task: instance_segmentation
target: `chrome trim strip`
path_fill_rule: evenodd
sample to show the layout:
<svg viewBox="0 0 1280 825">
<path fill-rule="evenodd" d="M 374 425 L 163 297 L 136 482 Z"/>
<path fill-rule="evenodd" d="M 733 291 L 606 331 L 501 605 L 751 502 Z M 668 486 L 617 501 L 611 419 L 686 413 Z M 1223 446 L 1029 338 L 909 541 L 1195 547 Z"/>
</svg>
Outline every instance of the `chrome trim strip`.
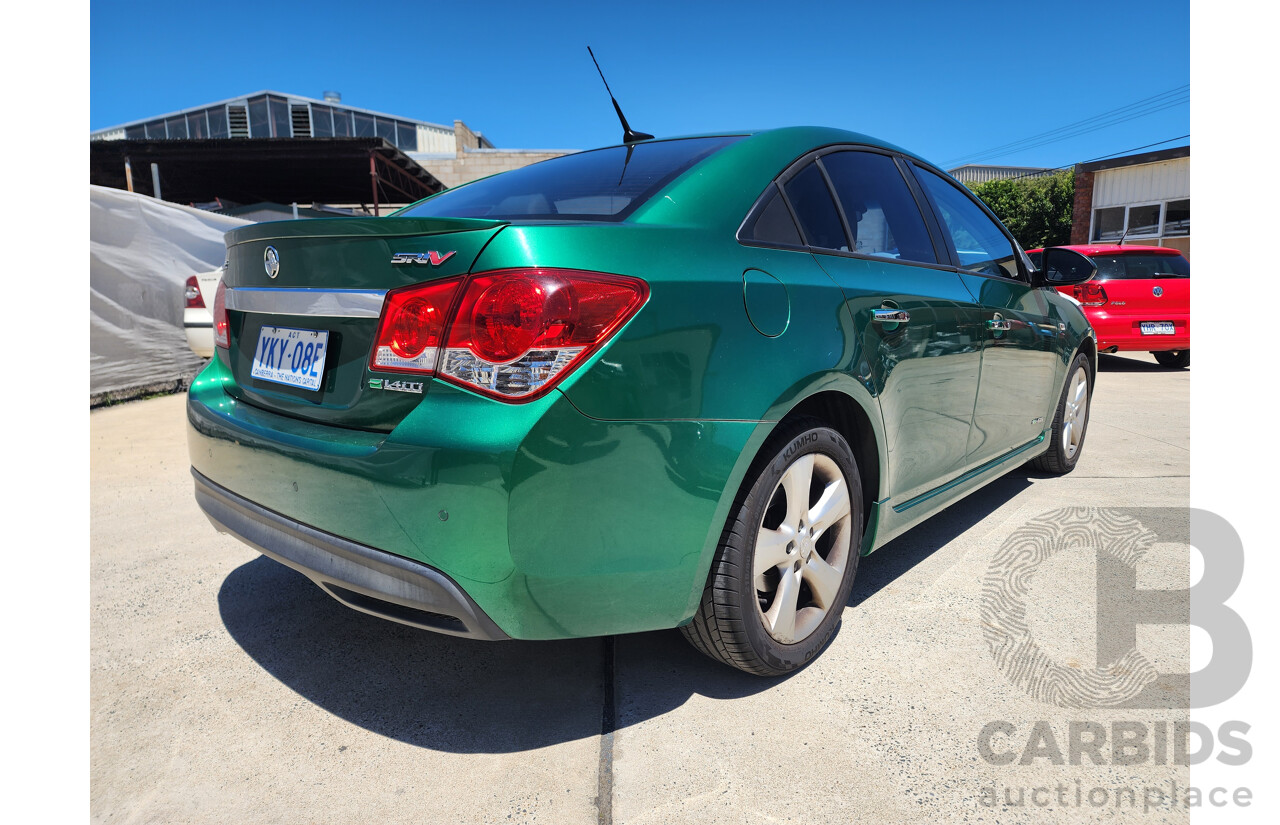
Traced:
<svg viewBox="0 0 1280 825">
<path fill-rule="evenodd" d="M 228 288 L 225 294 L 226 308 L 230 310 L 267 314 L 339 317 L 376 318 L 380 316 L 386 290 L 330 290 L 298 288 Z"/>
</svg>

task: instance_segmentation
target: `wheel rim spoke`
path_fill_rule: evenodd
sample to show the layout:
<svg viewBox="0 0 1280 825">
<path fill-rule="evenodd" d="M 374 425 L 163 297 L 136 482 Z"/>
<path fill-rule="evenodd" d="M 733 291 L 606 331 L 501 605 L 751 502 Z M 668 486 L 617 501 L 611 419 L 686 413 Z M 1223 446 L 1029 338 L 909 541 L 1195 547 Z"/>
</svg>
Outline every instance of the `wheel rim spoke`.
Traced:
<svg viewBox="0 0 1280 825">
<path fill-rule="evenodd" d="M 818 501 L 808 512 L 809 521 L 813 528 L 813 539 L 815 543 L 825 531 L 851 513 L 851 505 L 845 481 L 841 478 L 833 481 L 827 485 Z"/>
<path fill-rule="evenodd" d="M 776 531 L 764 527 L 758 532 L 753 573 L 756 589 L 762 591 L 766 589 L 764 574 L 773 568 L 787 564 L 793 560 L 787 551 L 795 531 L 784 523 Z"/>
<path fill-rule="evenodd" d="M 843 576 L 842 571 L 838 570 L 821 557 L 815 553 L 801 569 L 801 573 L 804 580 L 809 586 L 814 598 L 815 603 L 825 611 L 831 609 L 835 603 Z"/>
<path fill-rule="evenodd" d="M 814 464 L 813 454 L 807 454 L 797 459 L 785 472 L 780 482 L 787 498 L 787 510 L 784 523 L 794 530 L 798 529 L 799 523 L 809 510 L 809 496 Z"/>
<path fill-rule="evenodd" d="M 784 643 L 793 643 L 795 639 L 796 609 L 800 586 L 800 575 L 792 570 L 786 570 L 782 575 L 770 609 L 764 616 L 773 636 Z"/>
</svg>

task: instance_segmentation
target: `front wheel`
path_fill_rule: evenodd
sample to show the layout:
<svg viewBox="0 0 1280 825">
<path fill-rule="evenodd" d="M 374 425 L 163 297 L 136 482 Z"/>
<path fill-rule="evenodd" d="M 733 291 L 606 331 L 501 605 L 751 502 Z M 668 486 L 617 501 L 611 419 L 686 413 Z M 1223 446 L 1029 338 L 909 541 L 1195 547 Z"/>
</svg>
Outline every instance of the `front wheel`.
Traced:
<svg viewBox="0 0 1280 825">
<path fill-rule="evenodd" d="M 863 529 L 862 489 L 856 462 L 844 437 L 815 419 L 801 419 L 787 425 L 770 439 L 762 453 L 768 463 L 755 465 L 729 516 L 697 613 L 682 632 L 692 645 L 707 656 L 747 672 L 762 675 L 779 675 L 801 668 L 821 651 L 833 634 L 852 589 Z"/>
<path fill-rule="evenodd" d="M 1089 418 L 1092 384 L 1092 376 L 1088 359 L 1084 354 L 1078 354 L 1069 368 L 1067 380 L 1057 406 L 1051 432 L 1051 446 L 1046 452 L 1032 461 L 1032 466 L 1039 471 L 1061 475 L 1072 471 L 1079 459 L 1083 446 Z"/>
<path fill-rule="evenodd" d="M 1190 358 L 1189 349 L 1177 351 L 1160 351 L 1151 353 L 1159 365 L 1168 369 L 1184 369 L 1189 367 Z"/>
</svg>

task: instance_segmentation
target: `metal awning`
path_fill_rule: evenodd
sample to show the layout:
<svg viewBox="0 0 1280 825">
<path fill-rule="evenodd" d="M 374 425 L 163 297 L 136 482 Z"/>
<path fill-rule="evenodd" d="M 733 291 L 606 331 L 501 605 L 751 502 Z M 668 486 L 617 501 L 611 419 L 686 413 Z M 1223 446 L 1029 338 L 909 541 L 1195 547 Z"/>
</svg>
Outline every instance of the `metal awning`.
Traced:
<svg viewBox="0 0 1280 825">
<path fill-rule="evenodd" d="M 395 146 L 381 138 L 293 138 L 169 140 L 90 140 L 90 183 L 127 190 L 126 159 L 131 167 L 133 191 L 154 196 L 150 164 L 158 164 L 161 198 L 176 203 L 204 203 L 220 199 L 240 203 L 259 202 L 365 204 L 377 209 L 379 204 L 412 202 L 444 189 L 444 185 Z"/>
</svg>

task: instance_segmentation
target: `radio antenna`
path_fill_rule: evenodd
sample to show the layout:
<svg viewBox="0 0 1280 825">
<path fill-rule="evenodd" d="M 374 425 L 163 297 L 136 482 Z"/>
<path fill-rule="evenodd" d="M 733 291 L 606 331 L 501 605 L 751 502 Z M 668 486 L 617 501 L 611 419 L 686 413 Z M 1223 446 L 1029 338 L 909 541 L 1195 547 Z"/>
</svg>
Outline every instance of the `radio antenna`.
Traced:
<svg viewBox="0 0 1280 825">
<path fill-rule="evenodd" d="M 605 86 L 624 131 L 623 142 L 627 144 L 653 139 L 653 135 L 636 131 L 631 128 L 620 107 L 613 95 L 590 46 L 588 46 L 588 51 Z"/>
</svg>

